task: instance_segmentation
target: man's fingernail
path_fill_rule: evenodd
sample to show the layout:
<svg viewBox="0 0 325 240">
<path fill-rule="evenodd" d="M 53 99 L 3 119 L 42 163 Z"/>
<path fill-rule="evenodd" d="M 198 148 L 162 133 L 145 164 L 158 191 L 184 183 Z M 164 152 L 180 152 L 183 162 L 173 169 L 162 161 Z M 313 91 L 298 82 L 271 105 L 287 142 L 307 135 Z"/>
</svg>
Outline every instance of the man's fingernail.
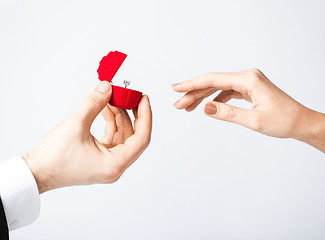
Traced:
<svg viewBox="0 0 325 240">
<path fill-rule="evenodd" d="M 95 90 L 96 90 L 102 93 L 106 93 L 109 92 L 109 91 L 111 87 L 109 82 L 107 81 L 102 81 L 96 86 Z"/>
<path fill-rule="evenodd" d="M 149 96 L 146 94 L 142 95 L 145 96 L 148 100 L 150 102 Z"/>
<path fill-rule="evenodd" d="M 208 103 L 205 107 L 205 112 L 210 115 L 213 115 L 217 113 L 217 107 L 213 104 L 212 103 Z"/>
</svg>

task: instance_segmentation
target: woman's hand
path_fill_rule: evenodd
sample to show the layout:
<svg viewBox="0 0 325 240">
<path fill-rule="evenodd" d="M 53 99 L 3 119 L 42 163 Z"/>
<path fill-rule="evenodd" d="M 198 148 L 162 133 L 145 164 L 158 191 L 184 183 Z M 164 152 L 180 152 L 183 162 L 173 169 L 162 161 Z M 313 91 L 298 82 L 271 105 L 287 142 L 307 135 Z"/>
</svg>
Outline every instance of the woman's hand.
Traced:
<svg viewBox="0 0 325 240">
<path fill-rule="evenodd" d="M 139 103 L 138 108 L 133 111 L 135 117 L 134 128 L 128 114 L 125 109 L 120 109 L 107 105 L 112 93 L 111 85 L 107 82 L 103 80 L 88 97 L 84 102 L 71 116 L 47 133 L 36 147 L 29 153 L 23 156 L 31 170 L 36 180 L 40 193 L 53 189 L 67 186 L 100 183 L 112 183 L 118 180 L 122 174 L 142 153 L 148 146 L 150 141 L 152 125 L 152 115 L 149 100 L 147 96 L 143 96 Z M 106 121 L 105 134 L 102 140 L 98 141 L 89 131 L 94 120 L 101 111 Z"/>
<path fill-rule="evenodd" d="M 222 91 L 210 102 L 206 103 L 204 113 L 214 118 L 239 124 L 251 129 L 270 136 L 282 138 L 294 138 L 305 142 L 325 152 L 325 115 L 307 108 L 293 99 L 280 89 L 273 84 L 264 74 L 257 69 L 252 69 L 241 72 L 227 73 L 209 73 L 191 80 L 172 85 L 175 92 L 187 92 L 184 96 L 174 104 L 177 109 L 186 109 L 188 112 L 194 110 L 203 100 L 219 90 Z M 239 99 L 243 99 L 252 103 L 252 109 L 244 109 L 226 104 L 232 98 Z"/>
</svg>

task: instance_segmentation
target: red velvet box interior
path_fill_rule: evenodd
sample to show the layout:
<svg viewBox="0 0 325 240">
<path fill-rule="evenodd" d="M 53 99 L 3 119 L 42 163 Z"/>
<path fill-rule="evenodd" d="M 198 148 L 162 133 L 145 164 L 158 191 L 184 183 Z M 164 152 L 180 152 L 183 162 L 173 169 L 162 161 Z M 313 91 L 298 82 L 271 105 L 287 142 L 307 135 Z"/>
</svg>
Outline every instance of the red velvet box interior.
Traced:
<svg viewBox="0 0 325 240">
<path fill-rule="evenodd" d="M 136 107 L 141 99 L 142 93 L 138 91 L 117 86 L 112 85 L 112 96 L 109 102 L 110 105 L 121 108 L 126 109 L 132 109 Z M 97 71 L 101 81 L 107 81 L 111 82 L 111 81 L 122 64 L 128 55 L 117 51 L 112 51 L 106 56 L 104 56 L 100 62 L 99 67 Z"/>
</svg>

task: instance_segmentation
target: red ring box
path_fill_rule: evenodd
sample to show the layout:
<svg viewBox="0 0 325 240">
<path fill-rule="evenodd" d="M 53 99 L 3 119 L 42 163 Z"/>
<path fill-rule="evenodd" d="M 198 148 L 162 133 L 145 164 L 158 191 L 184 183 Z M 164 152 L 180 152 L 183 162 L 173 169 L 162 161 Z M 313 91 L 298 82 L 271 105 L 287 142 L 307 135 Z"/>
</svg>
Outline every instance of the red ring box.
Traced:
<svg viewBox="0 0 325 240">
<path fill-rule="evenodd" d="M 99 76 L 97 77 L 102 81 L 106 81 L 111 82 L 116 73 L 128 55 L 117 51 L 110 51 L 107 56 L 104 56 L 100 62 L 99 67 L 97 71 Z M 109 104 L 116 107 L 130 110 L 131 109 L 135 108 L 138 104 L 142 96 L 142 92 L 130 89 L 112 85 L 112 95 Z"/>
</svg>

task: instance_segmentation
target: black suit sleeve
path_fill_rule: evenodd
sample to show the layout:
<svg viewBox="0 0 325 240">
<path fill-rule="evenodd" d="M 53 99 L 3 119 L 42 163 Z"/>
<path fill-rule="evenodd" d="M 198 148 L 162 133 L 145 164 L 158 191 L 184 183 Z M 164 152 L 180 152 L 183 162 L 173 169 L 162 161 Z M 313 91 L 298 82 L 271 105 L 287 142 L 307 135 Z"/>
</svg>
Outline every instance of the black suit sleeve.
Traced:
<svg viewBox="0 0 325 240">
<path fill-rule="evenodd" d="M 0 198 L 0 239 L 3 240 L 8 240 L 9 238 L 7 222 L 6 217 L 3 206 L 1 199 L 1 196 Z"/>
</svg>

